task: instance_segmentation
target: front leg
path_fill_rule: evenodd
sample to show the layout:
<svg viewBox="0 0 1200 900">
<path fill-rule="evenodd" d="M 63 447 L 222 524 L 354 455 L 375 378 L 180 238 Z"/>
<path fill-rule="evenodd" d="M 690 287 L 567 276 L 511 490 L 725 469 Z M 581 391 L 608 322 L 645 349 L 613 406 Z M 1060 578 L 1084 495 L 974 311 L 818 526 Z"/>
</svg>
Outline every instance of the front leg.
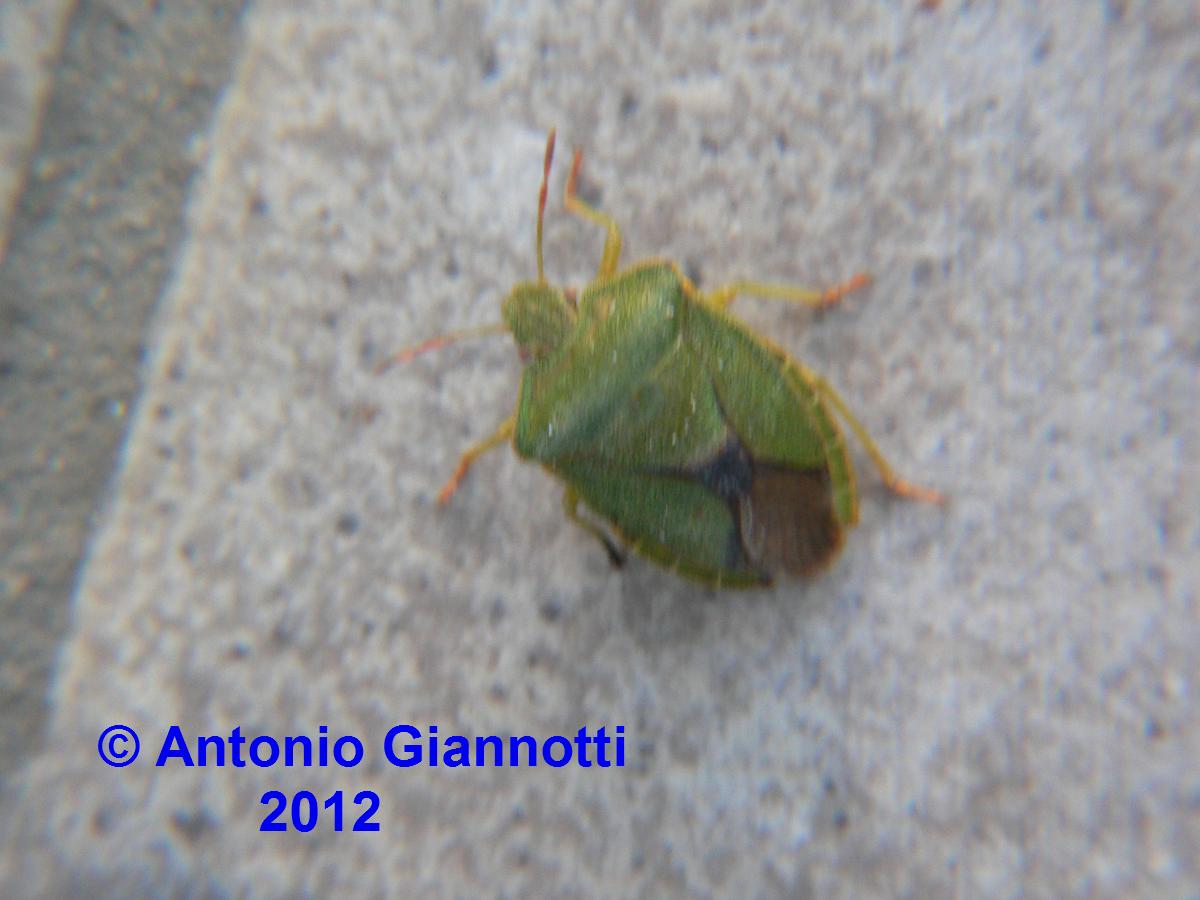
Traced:
<svg viewBox="0 0 1200 900">
<path fill-rule="evenodd" d="M 480 456 L 511 438 L 515 430 L 516 416 L 515 413 L 502 423 L 490 437 L 472 446 L 463 453 L 453 474 L 440 491 L 437 500 L 439 506 L 445 506 L 457 490 L 472 464 Z"/>
</svg>

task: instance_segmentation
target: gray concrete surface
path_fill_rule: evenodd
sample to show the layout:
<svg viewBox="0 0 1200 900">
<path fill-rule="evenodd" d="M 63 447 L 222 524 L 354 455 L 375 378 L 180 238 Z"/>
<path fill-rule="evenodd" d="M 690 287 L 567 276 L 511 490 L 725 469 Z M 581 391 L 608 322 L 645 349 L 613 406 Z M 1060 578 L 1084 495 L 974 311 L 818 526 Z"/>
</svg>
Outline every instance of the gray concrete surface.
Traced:
<svg viewBox="0 0 1200 900">
<path fill-rule="evenodd" d="M 70 0 L 10 0 L 0 5 L 0 262 L 4 257 L 11 210 L 23 181 L 29 154 L 37 139 L 40 116 L 48 89 L 52 82 L 51 71 L 58 56 L 64 24 L 74 5 Z"/>
<path fill-rule="evenodd" d="M 187 186 L 205 152 L 195 138 L 208 128 L 217 93 L 226 84 L 237 49 L 239 3 L 219 2 L 156 11 L 141 0 L 81 0 L 72 12 L 43 111 L 30 112 L 41 124 L 26 123 L 27 138 L 39 133 L 20 196 L 12 208 L 9 251 L 0 266 L 0 598 L 0 781 L 42 742 L 51 670 L 71 622 L 70 602 L 82 556 L 112 474 L 139 384 L 149 319 L 172 270 L 179 245 Z"/>
<path fill-rule="evenodd" d="M 46 687 L 59 640 L 64 632 L 68 590 L 62 587 L 31 607 L 20 602 L 33 583 L 30 547 L 54 544 L 23 525 L 24 511 L 15 500 L 16 484 L 29 467 L 28 451 L 35 438 L 24 440 L 10 436 L 21 429 L 12 424 L 15 411 L 10 398 L 25 392 L 26 386 L 14 376 L 18 368 L 10 342 L 17 324 L 5 314 L 0 337 L 0 385 L 7 400 L 0 399 L 4 426 L 0 447 L 0 602 L 0 675 L 0 781 L 23 755 L 22 751 L 33 743 L 44 721 Z M 41 117 L 66 18 L 73 5 L 67 1 L 19 2 L 0 4 L 0 269 L 3 273 L 12 210 L 27 173 L 29 157 L 38 137 Z M 72 572 L 79 562 L 79 539 L 69 548 L 61 541 L 57 554 L 64 559 L 63 572 Z M 7 290 L 0 295 L 0 310 L 8 311 Z M 59 628 L 37 627 L 54 618 Z M 77 534 L 82 535 L 87 525 L 77 520 Z M 38 610 L 54 610 L 47 616 Z"/>
<path fill-rule="evenodd" d="M 0 858 L 4 894 L 774 896 L 1188 896 L 1200 891 L 1200 724 L 1197 719 L 1197 269 L 1200 25 L 1190 4 L 1073 4 L 1041 8 L 947 3 L 931 14 L 908 4 L 644 4 L 571 10 L 549 5 L 260 4 L 246 18 L 245 48 L 188 209 L 186 248 L 154 329 L 147 387 L 137 405 L 115 492 L 82 575 L 45 748 L 12 779 Z M 865 267 L 878 277 L 871 289 L 822 316 L 750 301 L 737 309 L 834 381 L 903 470 L 953 496 L 945 510 L 892 501 L 863 464 L 863 520 L 835 569 L 821 579 L 757 594 L 715 594 L 639 562 L 615 573 L 590 538 L 563 523 L 557 484 L 505 451 L 486 458 L 445 512 L 431 502 L 459 451 L 508 413 L 520 367 L 503 339 L 462 345 L 377 378 L 371 368 L 387 351 L 443 330 L 493 320 L 504 290 L 533 273 L 532 220 L 544 129 L 554 123 L 563 144 L 587 147 L 586 190 L 626 226 L 627 256 L 672 255 L 707 285 L 748 274 L 824 283 Z M 572 734 L 580 725 L 625 724 L 630 750 L 626 769 L 392 769 L 378 748 L 393 723 L 437 724 L 444 734 Z M 155 768 L 148 757 L 118 771 L 97 761 L 96 736 L 118 721 L 138 728 L 149 756 L 173 722 L 192 734 L 357 734 L 369 759 L 358 769 Z M 260 794 L 269 789 L 379 792 L 383 834 L 260 835 Z M 601 237 L 554 207 L 546 241 L 551 276 L 579 283 L 596 263 Z"/>
</svg>

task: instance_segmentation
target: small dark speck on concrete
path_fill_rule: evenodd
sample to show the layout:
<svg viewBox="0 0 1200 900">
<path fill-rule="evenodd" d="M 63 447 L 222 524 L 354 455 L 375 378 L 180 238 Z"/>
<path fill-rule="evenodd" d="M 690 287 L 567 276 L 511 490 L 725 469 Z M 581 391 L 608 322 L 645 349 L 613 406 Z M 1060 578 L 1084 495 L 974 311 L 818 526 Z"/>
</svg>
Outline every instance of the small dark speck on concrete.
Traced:
<svg viewBox="0 0 1200 900">
<path fill-rule="evenodd" d="M 928 283 L 932 275 L 934 264 L 928 259 L 920 259 L 913 267 L 912 277 L 915 285 L 924 285 Z"/>
<path fill-rule="evenodd" d="M 94 814 L 92 818 L 92 829 L 95 834 L 105 834 L 110 830 L 113 824 L 114 816 L 110 808 L 102 805 Z"/>
<path fill-rule="evenodd" d="M 354 534 L 359 530 L 360 524 L 359 518 L 356 514 L 349 512 L 341 514 L 337 519 L 335 528 L 340 534 L 349 536 Z"/>
<path fill-rule="evenodd" d="M 375 358 L 378 351 L 376 343 L 370 339 L 364 339 L 359 346 L 359 359 L 372 367 L 377 361 Z"/>
<path fill-rule="evenodd" d="M 1041 63 L 1049 56 L 1053 49 L 1053 41 L 1050 35 L 1044 35 L 1037 43 L 1034 48 L 1032 58 L 1035 63 Z"/>
<path fill-rule="evenodd" d="M 256 191 L 249 196 L 247 207 L 251 215 L 258 217 L 263 217 L 269 212 L 269 205 L 265 196 L 260 192 Z"/>
<path fill-rule="evenodd" d="M 495 78 L 499 69 L 498 58 L 494 46 L 488 44 L 481 53 L 479 61 L 481 73 L 484 80 L 491 80 Z"/>
<path fill-rule="evenodd" d="M 651 771 L 656 754 L 657 747 L 654 741 L 649 739 L 645 739 L 637 742 L 636 755 L 636 761 L 633 767 L 637 774 L 644 775 Z"/>
<path fill-rule="evenodd" d="M 619 113 L 622 118 L 629 118 L 637 111 L 639 104 L 636 95 L 629 91 L 625 91 L 622 95 L 620 103 Z"/>
<path fill-rule="evenodd" d="M 207 811 L 201 809 L 196 811 L 180 810 L 176 811 L 172 817 L 171 822 L 176 832 L 188 842 L 194 844 L 214 829 L 217 823 Z"/>
<path fill-rule="evenodd" d="M 493 600 L 489 616 L 491 623 L 496 624 L 503 620 L 506 615 L 506 606 L 503 598 L 498 597 Z"/>
</svg>

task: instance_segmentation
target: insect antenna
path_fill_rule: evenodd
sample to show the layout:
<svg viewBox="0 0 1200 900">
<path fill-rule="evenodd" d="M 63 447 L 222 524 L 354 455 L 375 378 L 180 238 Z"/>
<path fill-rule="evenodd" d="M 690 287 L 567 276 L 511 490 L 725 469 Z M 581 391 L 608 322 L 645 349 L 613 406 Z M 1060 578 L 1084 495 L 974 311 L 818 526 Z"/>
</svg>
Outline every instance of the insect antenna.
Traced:
<svg viewBox="0 0 1200 900">
<path fill-rule="evenodd" d="M 503 322 L 456 331 L 434 337 L 418 344 L 407 347 L 378 363 L 374 368 L 374 374 L 380 375 L 394 366 L 408 363 L 417 356 L 462 340 L 481 336 L 506 333 L 509 329 Z M 539 195 L 536 234 L 536 253 L 539 284 L 546 284 L 543 257 L 543 223 L 548 194 L 548 180 L 553 158 L 557 130 L 553 128 L 549 132 L 545 149 L 543 177 Z"/>
<path fill-rule="evenodd" d="M 546 282 L 544 273 L 543 254 L 543 224 L 548 192 L 548 179 L 551 168 L 556 138 L 556 130 L 552 127 L 548 135 L 544 158 L 544 171 L 539 195 L 539 199 L 536 230 L 536 254 L 539 285 Z"/>
<path fill-rule="evenodd" d="M 430 351 L 444 347 L 462 340 L 489 335 L 506 333 L 508 329 L 504 323 L 493 323 L 487 325 L 454 331 L 428 339 L 420 343 L 407 347 L 378 363 L 373 370 L 375 375 L 380 375 L 396 365 L 406 364 L 416 357 Z"/>
</svg>

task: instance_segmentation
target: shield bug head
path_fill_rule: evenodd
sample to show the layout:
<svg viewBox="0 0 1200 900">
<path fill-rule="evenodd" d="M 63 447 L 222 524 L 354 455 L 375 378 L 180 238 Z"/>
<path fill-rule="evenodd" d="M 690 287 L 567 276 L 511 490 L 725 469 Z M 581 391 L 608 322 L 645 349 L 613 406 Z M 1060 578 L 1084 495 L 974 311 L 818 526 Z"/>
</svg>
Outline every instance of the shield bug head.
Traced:
<svg viewBox="0 0 1200 900">
<path fill-rule="evenodd" d="M 649 259 L 620 270 L 621 236 L 614 219 L 579 199 L 575 187 L 583 158 L 577 150 L 563 197 L 567 211 L 605 229 L 606 237 L 596 278 L 580 294 L 547 283 L 542 256 L 543 222 L 555 139 L 551 130 L 546 144 L 535 237 L 537 280 L 516 285 L 502 303 L 503 324 L 436 338 L 393 358 L 396 362 L 470 334 L 510 331 L 525 367 L 515 410 L 489 438 L 468 449 L 438 497 L 443 504 L 454 494 L 474 459 L 509 439 L 520 456 L 538 462 L 564 482 L 564 510 L 570 519 L 601 541 L 614 564 L 624 559 L 619 543 L 678 573 L 717 586 L 740 587 L 770 585 L 779 575 L 811 575 L 830 564 L 857 518 L 856 480 L 837 417 L 859 438 L 889 489 L 902 496 L 940 504 L 942 495 L 899 478 L 863 426 L 827 381 L 733 318 L 726 309 L 740 293 L 822 308 L 869 283 L 865 274 L 823 291 L 760 281 L 739 281 L 702 293 L 669 261 Z"/>
<path fill-rule="evenodd" d="M 543 357 L 561 345 L 574 326 L 575 315 L 562 290 L 545 283 L 523 283 L 517 285 L 503 301 L 502 316 L 505 324 L 512 334 L 522 361 L 527 363 Z"/>
</svg>

